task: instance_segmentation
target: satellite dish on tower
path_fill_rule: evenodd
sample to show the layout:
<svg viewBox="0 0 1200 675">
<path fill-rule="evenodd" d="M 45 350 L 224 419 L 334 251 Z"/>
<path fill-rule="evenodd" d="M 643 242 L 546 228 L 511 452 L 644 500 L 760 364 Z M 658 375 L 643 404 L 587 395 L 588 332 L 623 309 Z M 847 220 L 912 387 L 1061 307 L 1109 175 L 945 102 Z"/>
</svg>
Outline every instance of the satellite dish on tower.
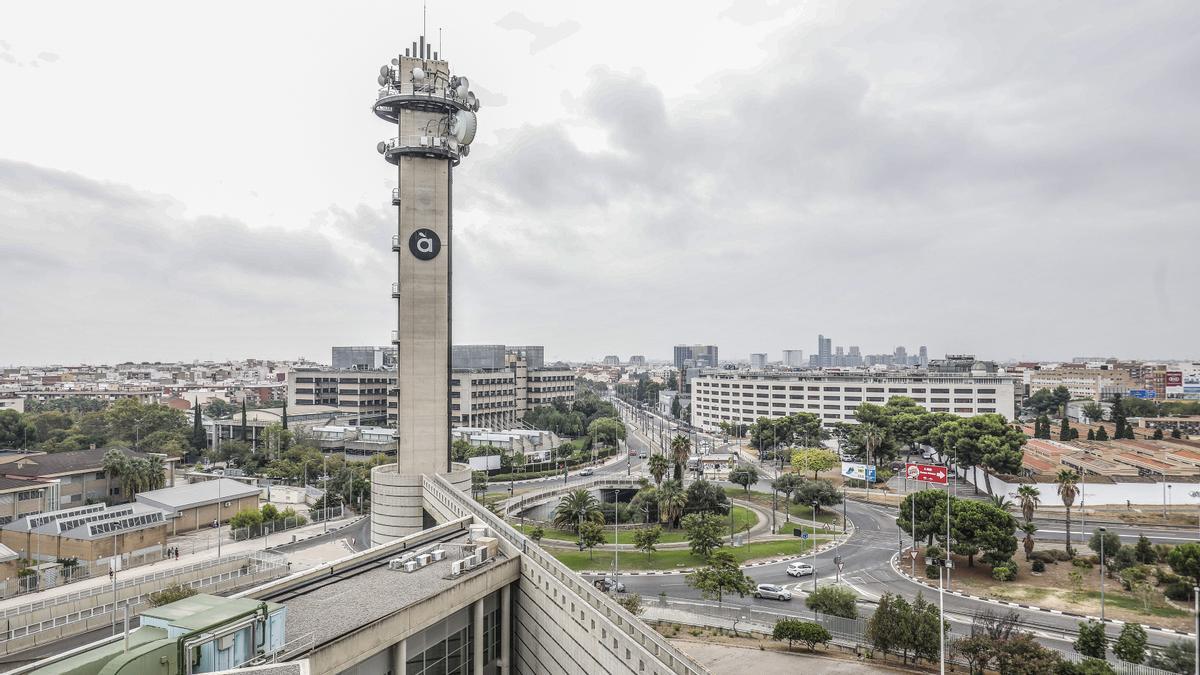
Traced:
<svg viewBox="0 0 1200 675">
<path fill-rule="evenodd" d="M 412 70 L 412 76 L 414 81 L 418 82 L 422 82 L 425 77 L 425 73 L 423 69 L 419 67 L 414 67 Z"/>
<path fill-rule="evenodd" d="M 465 76 L 460 76 L 456 79 L 458 80 L 458 85 L 465 89 L 469 89 L 469 79 Z"/>
<path fill-rule="evenodd" d="M 477 128 L 477 117 L 473 112 L 467 111 L 458 111 L 453 118 L 452 128 L 452 132 L 459 143 L 463 145 L 469 145 L 473 140 L 475 136 Z"/>
<path fill-rule="evenodd" d="M 474 109 L 477 103 L 477 98 L 473 92 L 468 91 L 466 95 L 466 104 L 468 108 Z"/>
<path fill-rule="evenodd" d="M 388 78 L 383 75 L 379 75 L 377 78 L 377 81 L 380 86 L 384 86 L 388 84 Z"/>
<path fill-rule="evenodd" d="M 385 65 L 381 66 L 380 71 L 380 75 L 385 77 L 390 75 L 390 70 L 389 66 L 385 64 Z"/>
<path fill-rule="evenodd" d="M 470 145 L 461 145 L 460 148 L 460 154 L 464 157 L 468 156 L 470 151 Z"/>
<path fill-rule="evenodd" d="M 399 60 L 397 58 L 393 58 L 392 60 L 391 58 L 391 65 L 396 66 L 400 65 L 399 64 Z"/>
<path fill-rule="evenodd" d="M 387 145 L 385 142 L 382 141 L 378 143 L 376 148 L 378 153 L 382 154 L 386 153 Z"/>
<path fill-rule="evenodd" d="M 468 93 L 467 84 L 459 84 L 454 91 L 458 98 L 465 98 Z"/>
</svg>

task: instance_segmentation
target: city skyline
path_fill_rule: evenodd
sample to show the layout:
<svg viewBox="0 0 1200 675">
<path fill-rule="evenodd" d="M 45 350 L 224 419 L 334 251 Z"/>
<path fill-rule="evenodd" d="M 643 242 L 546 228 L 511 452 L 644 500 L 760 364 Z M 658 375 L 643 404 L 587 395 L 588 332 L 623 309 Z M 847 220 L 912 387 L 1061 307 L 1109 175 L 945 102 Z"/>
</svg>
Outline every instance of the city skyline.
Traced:
<svg viewBox="0 0 1200 675">
<path fill-rule="evenodd" d="M 1200 7 L 1108 8 L 1073 3 L 1039 13 L 1045 32 L 1027 33 L 1028 4 L 965 12 L 946 2 L 901 9 L 810 3 L 799 8 L 734 1 L 689 16 L 689 29 L 666 48 L 655 37 L 675 17 L 669 7 L 643 6 L 635 26 L 607 8 L 530 4 L 518 10 L 468 3 L 469 23 L 430 7 L 429 34 L 444 26 L 444 54 L 471 67 L 489 122 L 480 135 L 491 151 L 462 167 L 463 187 L 456 196 L 455 342 L 555 344 L 549 358 L 582 361 L 613 353 L 667 357 L 653 346 L 701 338 L 736 356 L 770 349 L 759 336 L 811 355 L 811 334 L 853 335 L 859 344 L 929 344 L 931 354 L 970 353 L 997 360 L 1061 360 L 1092 352 L 1130 358 L 1191 358 L 1198 318 L 1183 301 L 1200 280 L 1195 266 L 1173 264 L 1166 251 L 1195 251 L 1200 236 L 1190 222 L 1200 88 L 1186 86 L 1197 47 L 1158 49 L 1181 41 Z M 375 90 L 371 74 L 398 24 L 416 32 L 421 12 L 377 3 L 333 15 L 297 4 L 280 31 L 278 11 L 252 7 L 231 30 L 220 13 L 147 5 L 139 25 L 118 23 L 100 7 L 77 5 L 73 25 L 63 25 L 53 8 L 28 5 L 14 11 L 0 46 L 0 81 L 13 102 L 0 115 L 13 134 L 0 159 L 0 210 L 6 217 L 0 282 L 11 291 L 1 312 L 0 357 L 7 365 L 260 357 L 323 359 L 330 344 L 385 344 L 395 318 L 387 293 L 394 266 L 385 243 L 395 227 L 384 195 L 392 177 L 369 151 L 386 133 L 361 121 L 362 100 Z M 75 108 L 59 104 L 67 77 L 76 96 L 124 103 L 94 108 L 81 137 Z M 306 106 L 287 106 L 273 75 L 302 72 Z M 729 107 L 749 91 L 765 97 L 756 112 Z M 186 85 L 191 106 L 178 107 L 161 90 Z M 572 308 L 594 318 L 583 332 L 561 315 Z M 142 28 L 177 23 L 194 26 L 187 34 Z M 231 33 L 227 46 L 212 51 L 211 36 Z M 615 34 L 639 49 L 611 50 Z M 819 253 L 796 266 L 800 249 Z M 734 135 L 745 152 L 728 153 Z"/>
</svg>

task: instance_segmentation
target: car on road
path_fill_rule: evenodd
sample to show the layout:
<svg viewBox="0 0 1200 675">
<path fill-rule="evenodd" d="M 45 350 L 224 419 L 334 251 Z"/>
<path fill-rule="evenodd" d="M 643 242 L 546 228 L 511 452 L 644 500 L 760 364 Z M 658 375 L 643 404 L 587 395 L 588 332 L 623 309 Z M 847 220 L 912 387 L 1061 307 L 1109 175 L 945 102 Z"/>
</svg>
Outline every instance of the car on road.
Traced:
<svg viewBox="0 0 1200 675">
<path fill-rule="evenodd" d="M 814 573 L 814 569 L 811 564 L 803 562 L 793 562 L 787 567 L 786 572 L 789 576 L 799 577 L 802 576 L 811 575 Z"/>
<path fill-rule="evenodd" d="M 770 599 L 787 601 L 792 599 L 791 593 L 785 587 L 773 584 L 758 584 L 754 593 L 754 598 L 765 599 Z"/>
<path fill-rule="evenodd" d="M 603 592 L 608 592 L 614 590 L 619 593 L 624 593 L 626 590 L 625 584 L 615 579 L 610 575 L 595 580 L 593 584 L 597 589 Z"/>
<path fill-rule="evenodd" d="M 646 459 L 647 457 L 647 452 L 644 450 L 639 452 L 637 456 L 638 456 L 639 459 Z"/>
<path fill-rule="evenodd" d="M 591 468 L 586 468 L 579 471 L 578 475 L 583 476 L 590 476 L 594 474 L 594 470 Z"/>
</svg>

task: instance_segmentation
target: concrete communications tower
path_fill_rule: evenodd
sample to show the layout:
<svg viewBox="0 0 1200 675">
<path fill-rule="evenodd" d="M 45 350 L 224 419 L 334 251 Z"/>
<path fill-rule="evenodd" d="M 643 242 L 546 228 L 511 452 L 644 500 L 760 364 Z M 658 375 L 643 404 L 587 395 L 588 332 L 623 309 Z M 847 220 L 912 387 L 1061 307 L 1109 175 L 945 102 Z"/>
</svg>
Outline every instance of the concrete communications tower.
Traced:
<svg viewBox="0 0 1200 675">
<path fill-rule="evenodd" d="M 450 465 L 450 400 L 452 309 L 452 171 L 468 154 L 475 135 L 479 103 L 465 77 L 451 75 L 450 68 L 421 36 L 409 49 L 380 68 L 374 114 L 397 127 L 397 136 L 378 144 L 377 151 L 398 170 L 398 186 L 392 190 L 392 204 L 398 208 L 398 233 L 392 237 L 392 247 L 398 257 L 398 278 L 391 291 L 398 304 L 397 327 L 392 338 L 397 347 L 398 406 L 396 412 L 397 463 L 377 467 L 372 473 L 372 544 L 378 544 L 425 529 L 426 525 L 422 510 L 422 474 L 449 474 L 450 480 L 465 491 L 470 489 L 470 472 L 467 467 Z"/>
</svg>

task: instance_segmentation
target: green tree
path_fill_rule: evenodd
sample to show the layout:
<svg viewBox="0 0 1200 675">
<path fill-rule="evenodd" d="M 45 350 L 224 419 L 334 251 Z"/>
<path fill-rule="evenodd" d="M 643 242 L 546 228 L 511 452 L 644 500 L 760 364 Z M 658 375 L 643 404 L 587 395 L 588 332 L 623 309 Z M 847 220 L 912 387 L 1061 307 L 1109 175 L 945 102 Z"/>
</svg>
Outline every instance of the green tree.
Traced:
<svg viewBox="0 0 1200 675">
<path fill-rule="evenodd" d="M 1145 660 L 1147 643 L 1147 633 L 1141 625 L 1136 623 L 1126 623 L 1122 629 L 1113 647 L 1114 653 L 1123 660 L 1130 663 L 1140 664 Z"/>
<path fill-rule="evenodd" d="M 812 471 L 814 479 L 818 479 L 819 472 L 832 470 L 839 461 L 838 456 L 833 452 L 820 448 L 803 448 L 793 452 L 791 458 L 792 467 L 794 472 Z"/>
<path fill-rule="evenodd" d="M 1194 651 L 1194 645 L 1188 641 L 1181 640 L 1172 642 L 1162 649 L 1151 651 L 1145 665 L 1176 673 L 1187 674 L 1193 673 L 1195 668 Z"/>
<path fill-rule="evenodd" d="M 620 595 L 614 600 L 627 611 L 634 616 L 640 616 L 644 611 L 641 595 L 636 593 Z"/>
<path fill-rule="evenodd" d="M 753 592 L 755 583 L 739 568 L 737 558 L 731 552 L 718 550 L 711 554 L 706 565 L 685 576 L 686 583 L 697 590 L 704 599 L 716 599 L 721 606 L 724 595 L 735 593 L 741 598 Z"/>
<path fill-rule="evenodd" d="M 682 518 L 682 525 L 688 536 L 690 550 L 693 555 L 704 558 L 708 557 L 711 552 L 720 547 L 723 527 L 723 519 L 719 516 L 709 513 L 690 513 Z"/>
<path fill-rule="evenodd" d="M 1091 428 L 1089 428 L 1087 434 L 1087 440 L 1092 440 L 1092 441 L 1096 440 L 1096 437 L 1095 430 Z"/>
<path fill-rule="evenodd" d="M 1090 620 L 1078 623 L 1078 636 L 1073 645 L 1075 650 L 1083 656 L 1102 660 L 1106 658 L 1107 644 L 1107 638 L 1103 624 L 1097 621 Z"/>
<path fill-rule="evenodd" d="M 1093 422 L 1103 421 L 1106 416 L 1105 408 L 1097 402 L 1091 401 L 1082 406 L 1081 411 L 1084 417 Z"/>
<path fill-rule="evenodd" d="M 1071 543 L 1070 522 L 1070 512 L 1078 492 L 1078 485 L 1079 475 L 1071 469 L 1061 469 L 1054 480 L 1058 485 L 1057 492 L 1065 508 L 1065 531 L 1066 542 L 1065 549 L 1069 555 L 1074 555 Z"/>
<path fill-rule="evenodd" d="M 476 501 L 481 500 L 486 493 L 488 484 L 488 480 L 487 473 L 483 471 L 474 471 L 472 474 L 472 496 Z"/>
<path fill-rule="evenodd" d="M 670 468 L 670 463 L 664 455 L 657 454 L 649 457 L 648 462 L 648 469 L 655 482 L 656 485 L 660 485 Z"/>
<path fill-rule="evenodd" d="M 1167 557 L 1167 563 L 1175 573 L 1184 576 L 1190 577 L 1195 581 L 1200 579 L 1200 543 L 1184 543 L 1172 548 Z"/>
<path fill-rule="evenodd" d="M 1135 548 L 1135 557 L 1137 561 L 1143 564 L 1155 564 L 1157 561 L 1157 554 L 1154 549 L 1153 545 L 1145 535 L 1140 534 Z"/>
<path fill-rule="evenodd" d="M 956 462 L 974 467 L 976 491 L 978 491 L 978 466 L 982 465 L 999 473 L 1014 475 L 1020 472 L 1023 446 L 1027 439 L 1025 435 L 1011 426 L 1003 416 L 998 414 L 984 414 L 969 418 L 959 418 L 942 423 L 930 432 L 931 444 L 944 454 L 954 456 Z M 990 479 L 985 471 L 985 480 L 990 485 Z"/>
<path fill-rule="evenodd" d="M 745 491 L 748 498 L 751 486 L 757 483 L 759 477 L 758 470 L 752 465 L 743 463 L 736 466 L 729 474 L 729 481 L 737 485 L 741 485 Z"/>
<path fill-rule="evenodd" d="M 263 514 L 257 509 L 245 509 L 240 511 L 230 518 L 229 523 L 231 527 L 237 529 L 249 527 L 256 527 L 261 525 L 263 521 Z"/>
<path fill-rule="evenodd" d="M 688 498 L 679 481 L 672 480 L 665 482 L 658 490 L 658 509 L 660 521 L 671 527 L 678 527 L 685 511 Z"/>
<path fill-rule="evenodd" d="M 1105 441 L 1109 440 L 1109 436 L 1106 429 L 1102 424 L 1097 429 L 1095 435 L 1095 441 Z"/>
<path fill-rule="evenodd" d="M 682 481 L 683 477 L 683 470 L 690 455 L 691 447 L 691 441 L 686 435 L 678 434 L 672 438 L 670 443 L 672 458 L 674 465 L 674 480 L 678 481 Z"/>
<path fill-rule="evenodd" d="M 150 594 L 149 599 L 151 607 L 160 607 L 196 595 L 197 591 L 193 588 L 176 583 L 166 587 L 159 591 Z"/>
<path fill-rule="evenodd" d="M 792 495 L 800 486 L 804 481 L 800 475 L 793 473 L 780 474 L 770 485 L 775 492 L 783 493 L 785 500 L 785 504 L 790 502 Z M 785 522 L 790 522 L 790 509 L 785 509 Z"/>
<path fill-rule="evenodd" d="M 915 515 L 916 521 L 916 533 L 915 537 L 918 541 L 923 540 L 932 545 L 934 536 L 942 536 L 946 529 L 947 498 L 943 491 L 930 489 L 908 494 L 901 503 L 898 513 L 897 523 L 902 530 L 912 536 L 914 532 L 913 528 L 914 500 L 916 504 Z"/>
<path fill-rule="evenodd" d="M 680 418 L 681 412 L 681 406 L 679 397 L 676 396 L 672 398 L 672 400 L 670 411 L 671 416 L 676 419 Z"/>
<path fill-rule="evenodd" d="M 635 548 L 646 553 L 649 560 L 662 536 L 662 528 L 657 525 L 653 526 L 639 528 L 633 531 L 633 541 Z"/>
<path fill-rule="evenodd" d="M 1175 427 L 1171 432 L 1171 439 L 1182 439 L 1182 433 L 1179 427 Z"/>
<path fill-rule="evenodd" d="M 700 479 L 691 483 L 687 488 L 686 492 L 687 500 L 685 509 L 687 513 L 703 513 L 728 514 L 730 507 L 729 498 L 721 487 L 707 480 Z"/>
<path fill-rule="evenodd" d="M 1115 427 L 1114 438 L 1118 439 L 1133 438 L 1132 429 L 1129 427 L 1125 410 L 1125 404 L 1120 394 L 1113 395 L 1113 397 L 1110 415 Z"/>
<path fill-rule="evenodd" d="M 1043 675 L 1056 672 L 1063 661 L 1058 653 L 1039 644 L 1030 633 L 1021 633 L 1000 643 L 994 654 L 996 670 L 1005 675 Z"/>
<path fill-rule="evenodd" d="M 205 413 L 211 418 L 216 419 L 227 418 L 231 416 L 235 409 L 227 402 L 218 398 L 213 398 L 205 405 Z"/>
<path fill-rule="evenodd" d="M 591 559 L 594 547 L 606 543 L 605 529 L 602 523 L 590 520 L 586 520 L 577 527 L 579 539 L 580 550 L 587 549 L 589 553 L 589 559 Z"/>
<path fill-rule="evenodd" d="M 579 488 L 564 495 L 555 509 L 553 522 L 556 527 L 569 530 L 578 533 L 582 523 L 592 522 L 603 525 L 604 520 L 603 513 L 599 502 L 587 489 Z"/>
<path fill-rule="evenodd" d="M 995 565 L 997 562 L 1010 559 L 1017 549 L 1016 538 L 1013 533 L 1016 526 L 1015 519 L 1007 512 L 990 503 L 971 500 L 957 500 L 953 505 L 951 526 L 953 542 L 951 548 L 954 553 L 968 557 L 968 567 L 973 567 L 975 555 L 982 552 L 989 563 Z"/>
<path fill-rule="evenodd" d="M 1068 441 L 1072 439 L 1072 431 L 1068 418 L 1064 416 L 1061 420 L 1059 434 L 1059 440 Z"/>
<path fill-rule="evenodd" d="M 949 623 L 942 621 L 939 613 L 938 606 L 925 600 L 922 594 L 918 592 L 917 596 L 911 606 L 911 618 L 906 623 L 906 629 L 908 646 L 913 651 L 915 658 L 923 659 L 927 661 L 936 661 L 939 657 L 943 635 L 949 631 Z"/>
<path fill-rule="evenodd" d="M 544 527 L 537 525 L 530 530 L 528 537 L 536 544 L 540 545 L 540 541 L 544 538 L 545 534 Z"/>
<path fill-rule="evenodd" d="M 102 456 L 102 466 L 105 472 L 106 488 L 106 498 L 110 501 L 117 501 L 112 499 L 112 483 L 114 479 L 121 481 L 123 477 L 129 470 L 129 458 L 123 451 L 116 449 L 110 449 Z"/>
<path fill-rule="evenodd" d="M 832 640 L 832 636 L 826 628 L 816 623 L 803 621 L 796 619 L 781 619 L 776 622 L 772 634 L 772 640 L 786 640 L 790 651 L 793 642 L 800 642 L 805 644 L 810 652 L 814 651 L 817 644 L 825 645 Z"/>
<path fill-rule="evenodd" d="M 1028 520 L 1018 527 L 1024 533 L 1023 546 L 1027 561 L 1031 560 L 1031 555 L 1035 547 L 1034 535 L 1038 529 L 1037 525 Z"/>
<path fill-rule="evenodd" d="M 1050 426 L 1050 421 L 1047 415 L 1043 414 L 1038 416 L 1035 422 L 1034 433 L 1034 437 L 1040 439 L 1050 439 L 1050 434 L 1049 428 Z"/>
<path fill-rule="evenodd" d="M 588 434 L 595 442 L 607 444 L 613 447 L 617 447 L 618 440 L 626 438 L 626 429 L 624 424 L 618 419 L 614 417 L 602 417 L 591 422 L 587 428 Z"/>
<path fill-rule="evenodd" d="M 857 594 L 848 588 L 837 585 L 827 585 L 819 588 L 808 595 L 806 599 L 806 606 L 816 612 L 851 619 L 858 619 L 857 602 Z"/>
<path fill-rule="evenodd" d="M 901 596 L 885 592 L 878 602 L 876 609 L 868 621 L 866 633 L 866 638 L 874 649 L 884 653 L 898 652 L 902 649 L 908 654 L 905 644 L 907 627 L 904 622 L 911 619 L 911 608 L 907 601 Z"/>
<path fill-rule="evenodd" d="M 207 447 L 207 437 L 202 424 L 200 404 L 196 403 L 193 406 L 193 426 L 190 440 L 191 446 L 194 450 L 202 452 Z"/>
<path fill-rule="evenodd" d="M 828 480 L 821 479 L 805 481 L 798 486 L 793 497 L 793 501 L 798 504 L 805 504 L 809 505 L 816 504 L 814 516 L 823 513 L 823 507 L 836 505 L 842 503 L 842 493 Z"/>
<path fill-rule="evenodd" d="M 1096 529 L 1091 536 L 1088 543 L 1088 547 L 1100 556 L 1102 548 L 1104 558 L 1100 561 L 1105 565 L 1109 564 L 1109 559 L 1117 555 L 1122 546 L 1119 535 L 1110 531 L 1102 533 Z M 1103 539 L 1103 545 L 1100 543 Z"/>
<path fill-rule="evenodd" d="M 1152 438 L 1155 440 L 1163 440 L 1164 438 L 1163 430 L 1160 428 L 1155 428 L 1153 432 Z"/>
</svg>

